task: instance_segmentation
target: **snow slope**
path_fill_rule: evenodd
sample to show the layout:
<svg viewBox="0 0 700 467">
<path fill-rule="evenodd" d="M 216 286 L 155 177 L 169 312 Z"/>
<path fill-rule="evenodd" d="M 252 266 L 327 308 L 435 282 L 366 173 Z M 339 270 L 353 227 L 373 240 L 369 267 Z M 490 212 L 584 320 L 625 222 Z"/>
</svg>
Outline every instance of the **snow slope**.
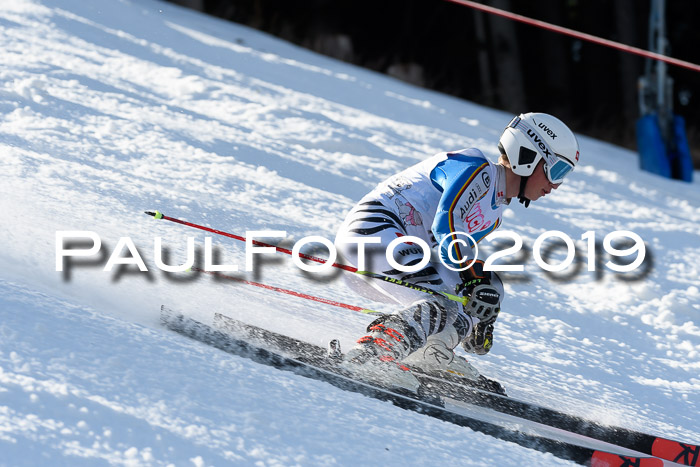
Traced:
<svg viewBox="0 0 700 467">
<path fill-rule="evenodd" d="M 0 464 L 155 464 L 245 464 L 458 463 L 510 465 L 564 465 L 556 458 L 221 353 L 168 333 L 157 324 L 161 302 L 206 321 L 217 311 L 318 344 L 339 336 L 348 348 L 371 317 L 208 277 L 163 274 L 154 267 L 154 237 L 161 236 L 173 263 L 184 261 L 187 235 L 203 246 L 203 233 L 143 215 L 146 208 L 242 235 L 248 230 L 286 230 L 290 241 L 312 234 L 330 238 L 352 204 L 382 179 L 436 152 L 474 146 L 496 158 L 495 141 L 512 116 L 413 86 L 317 55 L 261 33 L 155 1 L 4 0 L 0 4 L 0 241 Z M 505 227 L 521 235 L 529 247 L 546 230 L 563 230 L 585 251 L 582 233 L 593 229 L 599 240 L 614 230 L 633 230 L 646 241 L 653 263 L 642 278 L 584 269 L 561 282 L 544 274 L 528 256 L 523 274 L 510 274 L 492 353 L 474 362 L 482 372 L 503 382 L 513 396 L 600 421 L 697 443 L 700 439 L 700 235 L 700 185 L 665 180 L 639 171 L 634 153 L 581 136 L 581 165 L 555 193 L 527 209 L 513 203 L 506 212 Z M 376 309 L 387 307 L 352 296 L 337 273 L 309 278 L 280 255 L 259 261 L 254 280 Z M 55 271 L 56 230 L 94 230 L 102 240 L 103 261 L 83 262 L 63 273 Z M 130 236 L 149 267 L 148 274 L 131 267 L 104 273 L 101 266 L 120 240 Z M 226 263 L 244 264 L 243 245 L 221 237 L 213 239 Z"/>
</svg>

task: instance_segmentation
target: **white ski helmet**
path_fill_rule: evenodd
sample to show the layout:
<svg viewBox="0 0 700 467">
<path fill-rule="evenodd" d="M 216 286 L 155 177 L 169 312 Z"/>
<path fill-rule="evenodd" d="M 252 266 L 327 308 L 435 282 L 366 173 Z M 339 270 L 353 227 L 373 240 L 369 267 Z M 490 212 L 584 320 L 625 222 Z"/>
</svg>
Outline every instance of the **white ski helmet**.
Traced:
<svg viewBox="0 0 700 467">
<path fill-rule="evenodd" d="M 579 146 L 576 138 L 572 131 L 561 121 L 551 115 L 543 113 L 527 113 L 514 117 L 504 131 L 499 141 L 499 149 L 507 155 L 514 173 L 523 177 L 529 177 L 541 159 L 545 160 L 544 169 L 549 181 L 555 184 L 561 183 L 566 175 L 573 170 L 579 160 Z"/>
</svg>

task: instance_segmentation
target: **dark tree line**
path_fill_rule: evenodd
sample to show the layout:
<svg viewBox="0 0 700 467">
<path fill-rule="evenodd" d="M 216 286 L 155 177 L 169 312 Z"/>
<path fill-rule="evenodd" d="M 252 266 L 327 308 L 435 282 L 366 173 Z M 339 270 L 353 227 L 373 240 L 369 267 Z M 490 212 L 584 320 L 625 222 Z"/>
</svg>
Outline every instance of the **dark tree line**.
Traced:
<svg viewBox="0 0 700 467">
<path fill-rule="evenodd" d="M 632 148 L 636 148 L 634 126 L 639 114 L 637 83 L 644 70 L 646 59 L 439 0 L 177 0 L 217 16 L 248 25 L 325 54 L 400 78 L 415 84 L 458 96 L 482 104 L 516 113 L 531 110 L 553 113 L 566 121 L 575 131 Z M 608 39 L 647 49 L 650 0 L 480 0 L 489 5 Z M 697 0 L 667 0 L 667 31 L 671 56 L 696 63 L 700 61 L 700 4 Z M 688 138 L 696 163 L 700 168 L 700 73 L 669 66 L 669 73 L 674 80 L 674 110 L 686 118 Z"/>
</svg>

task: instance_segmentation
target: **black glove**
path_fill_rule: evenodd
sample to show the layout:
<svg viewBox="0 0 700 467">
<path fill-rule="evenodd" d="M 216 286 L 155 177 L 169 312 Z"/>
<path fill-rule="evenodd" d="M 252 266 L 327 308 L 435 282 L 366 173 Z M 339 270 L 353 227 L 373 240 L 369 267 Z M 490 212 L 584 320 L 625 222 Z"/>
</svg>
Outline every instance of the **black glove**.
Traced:
<svg viewBox="0 0 700 467">
<path fill-rule="evenodd" d="M 467 352 L 479 355 L 484 355 L 490 351 L 493 343 L 493 324 L 485 324 L 481 322 L 474 326 L 474 328 L 471 334 L 462 341 L 462 347 Z"/>
<path fill-rule="evenodd" d="M 483 324 L 490 324 L 495 321 L 500 311 L 500 304 L 504 294 L 503 285 L 498 275 L 494 272 L 482 270 L 484 265 L 483 261 L 475 261 L 471 268 L 460 272 L 462 282 L 457 288 L 457 293 L 461 292 L 464 297 L 468 297 L 469 301 L 464 307 L 464 311 L 471 316 L 478 318 Z"/>
</svg>

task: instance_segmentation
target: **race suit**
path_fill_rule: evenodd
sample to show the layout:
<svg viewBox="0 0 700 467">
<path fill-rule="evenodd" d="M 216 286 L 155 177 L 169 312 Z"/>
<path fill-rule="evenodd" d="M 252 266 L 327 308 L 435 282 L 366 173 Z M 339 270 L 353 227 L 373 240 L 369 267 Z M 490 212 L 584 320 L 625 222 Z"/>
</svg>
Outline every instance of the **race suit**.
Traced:
<svg viewBox="0 0 700 467">
<path fill-rule="evenodd" d="M 450 270 L 446 265 L 456 269 L 465 266 L 473 257 L 473 249 L 465 236 L 455 235 L 455 231 L 469 234 L 477 243 L 501 225 L 503 205 L 507 203 L 505 196 L 505 170 L 503 166 L 490 163 L 479 149 L 472 148 L 448 153 L 440 153 L 389 178 L 361 199 L 347 216 L 336 235 L 336 248 L 346 264 L 358 267 L 358 246 L 343 240 L 348 237 L 378 237 L 381 243 L 365 245 L 365 270 L 410 283 L 453 294 L 461 281 L 458 271 Z M 418 347 L 424 344 L 428 336 L 447 331 L 451 334 L 450 345 L 455 346 L 470 333 L 476 320 L 467 314 L 460 303 L 428 296 L 422 292 L 399 286 L 390 282 L 355 274 L 345 276 L 349 286 L 358 293 L 372 300 L 401 304 L 406 308 L 397 312 L 412 329 L 412 337 Z M 385 256 L 387 245 L 396 238 L 407 234 L 424 240 L 433 249 L 433 259 L 417 272 L 402 272 L 390 265 Z M 424 251 L 417 245 L 402 243 L 394 251 L 392 257 L 401 266 L 417 265 L 423 258 Z M 468 246 L 450 241 L 456 238 L 465 240 Z"/>
</svg>

